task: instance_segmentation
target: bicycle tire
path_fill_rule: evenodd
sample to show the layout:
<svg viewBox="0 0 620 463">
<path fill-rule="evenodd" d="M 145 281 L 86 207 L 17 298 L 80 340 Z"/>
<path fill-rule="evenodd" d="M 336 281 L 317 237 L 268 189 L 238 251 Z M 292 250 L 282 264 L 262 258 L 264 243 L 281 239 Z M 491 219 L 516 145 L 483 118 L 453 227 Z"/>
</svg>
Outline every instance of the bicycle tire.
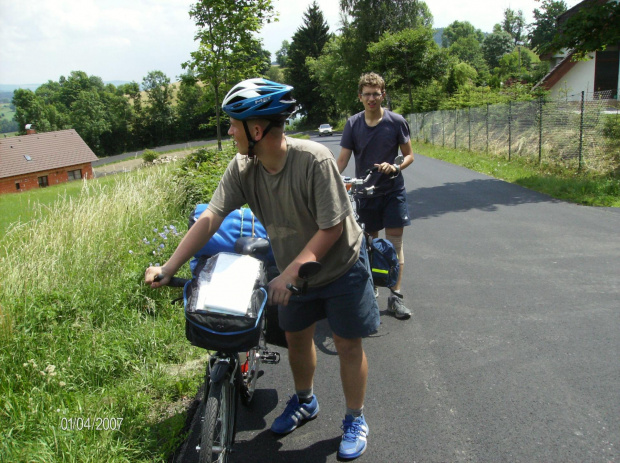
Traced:
<svg viewBox="0 0 620 463">
<path fill-rule="evenodd" d="M 228 374 L 219 383 L 209 383 L 209 390 L 204 409 L 204 420 L 202 424 L 200 444 L 199 463 L 224 463 L 228 461 L 234 438 L 236 404 L 234 387 Z"/>
</svg>

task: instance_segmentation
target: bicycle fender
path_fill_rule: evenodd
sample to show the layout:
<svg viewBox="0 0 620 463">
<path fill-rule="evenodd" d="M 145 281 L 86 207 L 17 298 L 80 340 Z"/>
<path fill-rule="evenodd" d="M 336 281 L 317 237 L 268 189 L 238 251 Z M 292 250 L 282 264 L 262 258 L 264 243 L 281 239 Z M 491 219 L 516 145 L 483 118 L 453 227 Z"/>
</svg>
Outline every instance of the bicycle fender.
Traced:
<svg viewBox="0 0 620 463">
<path fill-rule="evenodd" d="M 210 374 L 211 380 L 214 384 L 222 381 L 229 369 L 233 365 L 228 361 L 219 361 L 212 367 Z"/>
</svg>

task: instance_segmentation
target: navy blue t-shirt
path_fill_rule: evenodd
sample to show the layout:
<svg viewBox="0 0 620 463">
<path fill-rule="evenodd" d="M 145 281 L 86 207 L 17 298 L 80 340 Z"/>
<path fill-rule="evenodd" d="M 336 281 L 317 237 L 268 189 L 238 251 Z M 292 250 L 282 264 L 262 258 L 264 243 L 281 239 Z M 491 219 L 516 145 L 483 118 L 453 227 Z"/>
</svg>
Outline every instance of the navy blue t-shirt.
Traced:
<svg viewBox="0 0 620 463">
<path fill-rule="evenodd" d="M 384 109 L 383 119 L 375 126 L 370 128 L 366 123 L 363 111 L 349 118 L 345 126 L 340 143 L 341 147 L 352 150 L 355 160 L 355 177 L 363 177 L 365 172 L 376 164 L 386 162 L 393 164 L 399 151 L 399 145 L 407 143 L 410 138 L 410 130 L 407 121 L 400 115 Z M 389 175 L 375 173 L 368 182 L 368 186 L 375 185 L 375 195 L 380 194 L 384 195 L 396 191 L 405 189 L 403 176 L 399 175 L 391 180 Z"/>
</svg>

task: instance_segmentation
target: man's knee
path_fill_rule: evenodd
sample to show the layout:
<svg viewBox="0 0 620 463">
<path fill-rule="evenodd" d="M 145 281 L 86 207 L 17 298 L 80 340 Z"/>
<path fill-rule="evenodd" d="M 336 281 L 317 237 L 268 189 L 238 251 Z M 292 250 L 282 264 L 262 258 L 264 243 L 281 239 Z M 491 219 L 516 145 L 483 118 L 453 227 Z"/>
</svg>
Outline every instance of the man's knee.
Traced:
<svg viewBox="0 0 620 463">
<path fill-rule="evenodd" d="M 404 263 L 403 239 L 402 235 L 394 235 L 386 231 L 386 239 L 391 242 L 394 246 L 399 260 L 399 264 L 403 265 Z"/>
<path fill-rule="evenodd" d="M 340 337 L 334 334 L 333 337 L 335 346 L 338 353 L 341 357 L 348 357 L 358 355 L 363 352 L 362 345 L 362 338 L 352 338 L 354 339 Z"/>
</svg>

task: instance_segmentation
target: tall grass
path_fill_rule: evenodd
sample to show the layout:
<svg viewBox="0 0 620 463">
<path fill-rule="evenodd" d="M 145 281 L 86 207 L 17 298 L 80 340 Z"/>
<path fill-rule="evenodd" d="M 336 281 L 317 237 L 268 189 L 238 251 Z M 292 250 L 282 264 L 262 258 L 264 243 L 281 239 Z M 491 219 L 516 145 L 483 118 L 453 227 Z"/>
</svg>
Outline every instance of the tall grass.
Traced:
<svg viewBox="0 0 620 463">
<path fill-rule="evenodd" d="M 0 384 L 0 460 L 9 462 L 139 462 L 164 461 L 178 441 L 185 418 L 180 402 L 195 391 L 201 373 L 194 369 L 183 375 L 169 373 L 171 364 L 183 364 L 203 353 L 189 346 L 185 338 L 182 311 L 168 303 L 172 296 L 167 290 L 152 291 L 141 284 L 145 267 L 150 263 L 163 262 L 181 237 L 172 231 L 186 228 L 184 207 L 185 195 L 181 181 L 171 181 L 170 167 L 163 165 L 126 174 L 107 187 L 95 180 L 84 182 L 80 196 L 68 195 L 35 211 L 33 220 L 9 229 L 0 244 L 0 366 L 2 373 Z M 114 418 L 116 429 L 110 429 Z M 99 423 L 103 429 L 93 429 Z"/>
<path fill-rule="evenodd" d="M 554 198 L 589 206 L 620 207 L 620 178 L 613 175 L 598 174 L 591 172 L 578 173 L 568 170 L 556 165 L 540 164 L 524 157 L 514 157 L 510 162 L 503 156 L 488 153 L 438 147 L 433 145 L 419 142 L 412 142 L 414 152 L 426 156 L 442 160 L 474 170 L 548 195 Z"/>
</svg>

